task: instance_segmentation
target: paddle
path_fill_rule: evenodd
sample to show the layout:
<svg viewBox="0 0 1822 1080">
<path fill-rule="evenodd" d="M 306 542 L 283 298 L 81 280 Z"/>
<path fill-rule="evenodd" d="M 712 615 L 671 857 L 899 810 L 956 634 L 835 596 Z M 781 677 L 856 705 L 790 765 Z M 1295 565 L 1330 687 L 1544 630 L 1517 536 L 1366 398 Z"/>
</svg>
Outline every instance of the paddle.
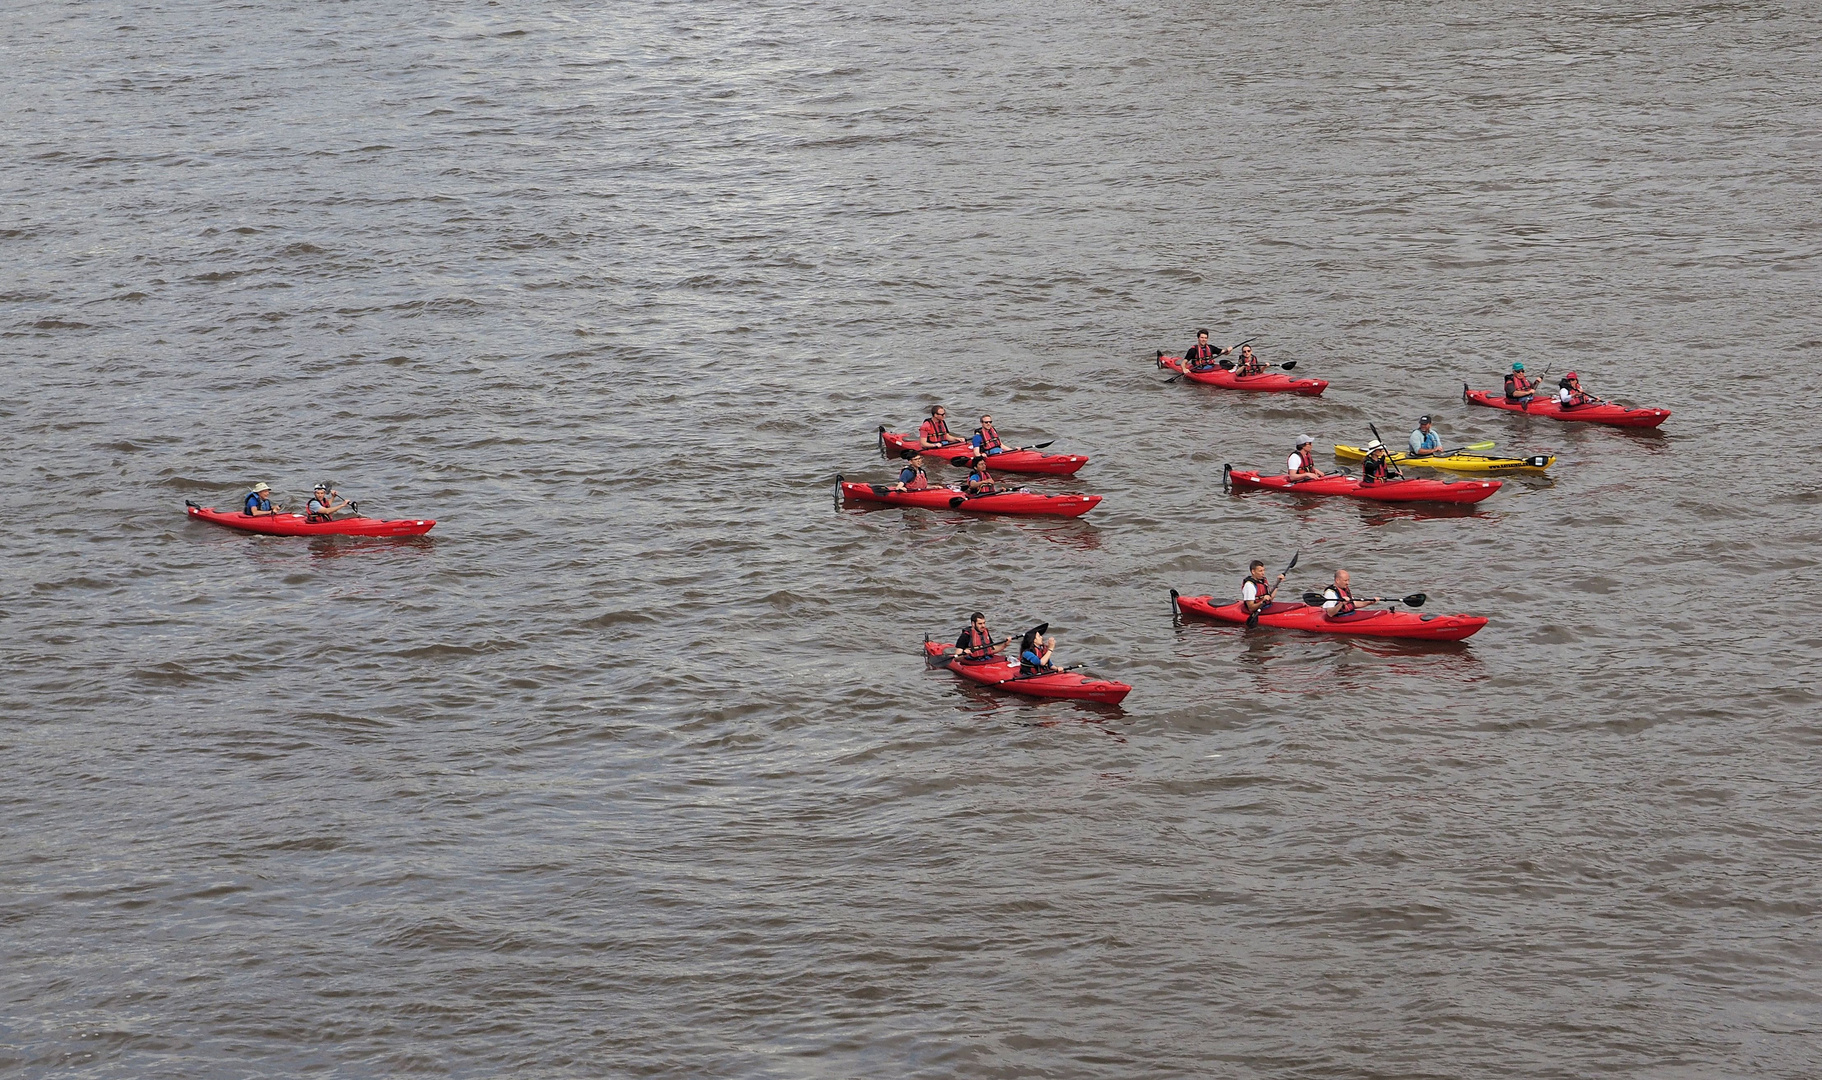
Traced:
<svg viewBox="0 0 1822 1080">
<path fill-rule="evenodd" d="M 1260 613 L 1270 604 L 1268 599 L 1267 603 L 1262 603 L 1259 607 L 1252 610 L 1248 615 L 1245 626 L 1249 629 L 1258 627 Z M 1281 584 L 1290 571 L 1295 567 L 1300 556 L 1300 550 L 1294 554 L 1292 559 L 1283 572 L 1279 575 L 1278 582 Z M 1269 592 L 1275 592 L 1276 585 Z M 1255 584 L 1256 593 L 1258 591 Z"/>
<path fill-rule="evenodd" d="M 1354 603 L 1359 604 L 1370 604 L 1390 600 L 1395 600 L 1413 608 L 1420 607 L 1428 600 L 1426 594 L 1418 593 L 1399 598 L 1378 596 L 1368 599 L 1355 598 Z M 1304 603 L 1311 606 L 1320 606 L 1334 600 L 1316 592 L 1305 592 L 1302 598 Z"/>
</svg>

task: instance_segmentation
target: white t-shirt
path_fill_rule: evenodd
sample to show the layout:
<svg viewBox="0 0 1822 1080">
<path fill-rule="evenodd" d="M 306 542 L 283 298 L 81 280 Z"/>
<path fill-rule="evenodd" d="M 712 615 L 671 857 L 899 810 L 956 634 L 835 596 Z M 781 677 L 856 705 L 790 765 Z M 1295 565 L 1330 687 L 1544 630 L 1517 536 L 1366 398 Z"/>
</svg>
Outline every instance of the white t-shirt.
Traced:
<svg viewBox="0 0 1822 1080">
<path fill-rule="evenodd" d="M 1302 459 L 1299 453 L 1293 452 L 1289 457 L 1287 461 L 1287 474 L 1294 474 L 1302 470 Z"/>
<path fill-rule="evenodd" d="M 1261 591 L 1270 592 L 1269 587 L 1263 586 L 1249 577 L 1243 584 L 1240 599 L 1244 602 L 1252 601 L 1260 598 Z"/>
<path fill-rule="evenodd" d="M 1571 390 L 1567 387 L 1563 387 L 1558 390 L 1556 397 L 1557 402 L 1562 405 L 1567 405 L 1571 400 Z"/>
<path fill-rule="evenodd" d="M 1340 596 L 1334 586 L 1326 587 L 1323 594 L 1324 602 L 1323 606 L 1325 613 L 1332 614 L 1337 610 L 1341 602 Z"/>
</svg>

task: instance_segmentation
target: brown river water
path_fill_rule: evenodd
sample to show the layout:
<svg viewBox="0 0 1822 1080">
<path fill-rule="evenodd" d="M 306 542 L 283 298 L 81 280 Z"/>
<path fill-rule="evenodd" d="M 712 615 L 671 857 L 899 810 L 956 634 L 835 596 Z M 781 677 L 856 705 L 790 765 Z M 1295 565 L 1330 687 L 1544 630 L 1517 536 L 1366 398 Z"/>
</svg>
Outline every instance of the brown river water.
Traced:
<svg viewBox="0 0 1822 1080">
<path fill-rule="evenodd" d="M 1816 371 L 1822 359 L 1822 8 L 1796 3 L 826 3 L 75 4 L 23 1 L 1 31 L 0 500 L 0 1075 L 75 1077 L 1813 1077 L 1822 1072 L 1822 824 Z M 836 506 L 833 479 L 888 479 L 873 437 L 943 401 L 959 421 L 990 409 L 1007 437 L 1092 456 L 1077 478 L 1028 484 L 1107 497 L 1080 521 Z M 1559 460 L 1460 512 L 1221 492 L 1221 465 L 1276 468 L 1300 432 L 1327 446 L 1404 436 L 1428 412 L 1446 439 Z M 1279 568 L 1297 552 L 1296 591 L 1347 567 L 1358 586 L 1492 619 L 1464 645 L 1374 643 L 1172 620 L 1167 591 L 1232 594 L 1252 556 Z M 1122 708 L 1013 698 L 923 668 L 918 648 L 981 607 L 1002 632 L 1048 620 L 1065 661 L 1135 686 Z M 254 537 L 185 519 L 184 499 L 231 507 L 256 480 L 294 504 L 325 477 L 376 516 L 438 518 L 428 537 L 399 542 Z M 1557 424 L 1464 405 L 1515 360 L 1675 414 L 1656 432 Z M 1314 400 L 1166 384 L 1151 357 L 1189 345 L 1198 324 L 1333 384 Z"/>
</svg>

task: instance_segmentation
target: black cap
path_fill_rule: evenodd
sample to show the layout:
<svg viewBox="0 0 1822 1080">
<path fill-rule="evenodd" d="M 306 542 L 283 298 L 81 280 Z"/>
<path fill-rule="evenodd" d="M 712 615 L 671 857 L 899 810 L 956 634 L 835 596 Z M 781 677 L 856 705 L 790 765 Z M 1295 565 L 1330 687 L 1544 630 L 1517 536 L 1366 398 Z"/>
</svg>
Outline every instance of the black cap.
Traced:
<svg viewBox="0 0 1822 1080">
<path fill-rule="evenodd" d="M 1426 415 L 1421 416 L 1419 421 L 1420 425 L 1433 422 L 1431 416 L 1426 414 Z"/>
</svg>

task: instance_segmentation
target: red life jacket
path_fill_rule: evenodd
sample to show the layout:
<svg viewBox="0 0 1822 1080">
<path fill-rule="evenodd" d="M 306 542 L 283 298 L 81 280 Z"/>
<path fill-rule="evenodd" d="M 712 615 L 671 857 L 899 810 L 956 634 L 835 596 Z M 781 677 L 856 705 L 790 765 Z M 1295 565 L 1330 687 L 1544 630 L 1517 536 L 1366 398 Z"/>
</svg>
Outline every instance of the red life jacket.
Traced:
<svg viewBox="0 0 1822 1080">
<path fill-rule="evenodd" d="M 901 472 L 900 483 L 904 484 L 904 491 L 922 491 L 928 489 L 927 475 L 923 469 L 908 465 Z M 909 481 L 904 478 L 904 472 L 910 472 L 914 474 Z"/>
<path fill-rule="evenodd" d="M 934 442 L 950 434 L 944 419 L 933 416 L 921 424 L 919 430 L 921 440 L 927 443 Z"/>
<path fill-rule="evenodd" d="M 1245 588 L 1249 583 L 1255 587 L 1255 600 L 1263 600 L 1270 591 L 1270 585 L 1268 581 L 1254 579 L 1249 573 L 1243 580 L 1240 594 L 1242 598 L 1241 602 L 1245 604 Z"/>
<path fill-rule="evenodd" d="M 1376 459 L 1370 455 L 1362 462 L 1362 484 L 1369 484 L 1387 481 L 1390 465 L 1389 458 Z"/>
<path fill-rule="evenodd" d="M 1213 355 L 1213 346 L 1199 344 L 1190 348 L 1185 355 L 1185 360 L 1200 360 L 1205 361 L 1211 359 Z"/>
<path fill-rule="evenodd" d="M 1352 613 L 1357 610 L 1350 590 L 1331 585 L 1329 589 L 1337 594 L 1341 602 L 1330 617 Z"/>
<path fill-rule="evenodd" d="M 995 429 L 990 426 L 977 427 L 977 434 L 982 438 L 981 449 L 983 453 L 989 450 L 1000 449 L 1003 445 Z"/>
<path fill-rule="evenodd" d="M 1313 454 L 1308 448 L 1302 448 L 1297 451 L 1299 459 L 1299 470 L 1305 472 L 1315 472 Z"/>
<path fill-rule="evenodd" d="M 1262 374 L 1266 371 L 1263 363 L 1255 356 L 1249 359 L 1243 359 L 1236 364 L 1235 375 L 1253 375 Z"/>
<path fill-rule="evenodd" d="M 993 643 L 991 632 L 977 631 L 971 622 L 964 630 L 957 642 L 957 647 L 963 650 L 963 662 L 985 660 L 990 658 L 989 654 Z"/>
</svg>

